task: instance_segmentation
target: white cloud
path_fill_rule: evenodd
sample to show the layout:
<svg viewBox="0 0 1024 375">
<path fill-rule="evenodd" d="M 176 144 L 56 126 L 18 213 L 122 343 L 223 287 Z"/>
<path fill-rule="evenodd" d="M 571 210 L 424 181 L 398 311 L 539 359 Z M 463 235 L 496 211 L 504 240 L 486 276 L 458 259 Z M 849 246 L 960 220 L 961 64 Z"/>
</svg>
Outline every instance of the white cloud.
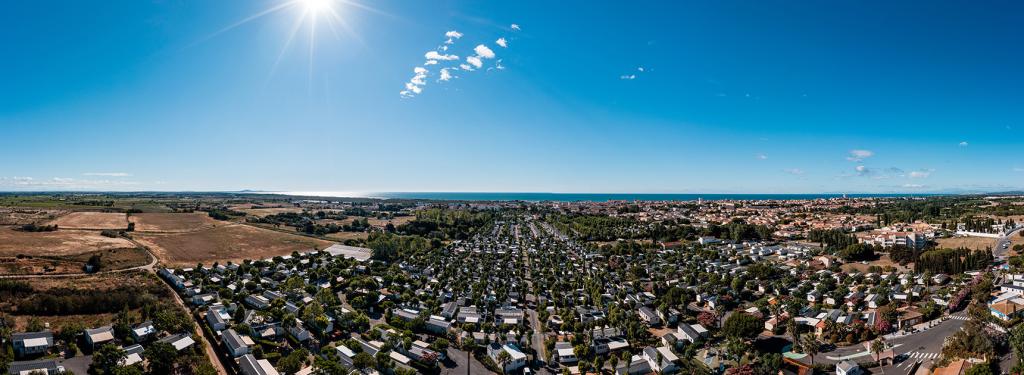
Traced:
<svg viewBox="0 0 1024 375">
<path fill-rule="evenodd" d="M 460 64 L 459 67 L 461 70 L 470 71 L 474 71 L 473 67 L 467 64 Z"/>
<path fill-rule="evenodd" d="M 792 168 L 788 169 L 785 169 L 784 172 L 795 175 L 802 175 L 805 173 L 802 169 L 796 168 Z"/>
<path fill-rule="evenodd" d="M 859 162 L 874 155 L 873 151 L 867 150 L 856 149 L 849 151 L 849 155 L 845 159 L 849 161 Z"/>
<path fill-rule="evenodd" d="M 419 67 L 414 67 L 414 76 L 405 85 L 405 90 L 400 91 L 400 95 L 403 97 L 412 97 L 422 92 L 422 88 L 426 85 L 426 79 L 428 72 L 427 68 Z"/>
<path fill-rule="evenodd" d="M 907 188 L 916 189 L 925 188 L 926 186 L 927 185 L 917 184 L 908 184 L 910 183 L 902 185 L 903 188 Z"/>
<path fill-rule="evenodd" d="M 645 68 L 641 66 L 636 69 L 640 72 L 644 72 L 645 70 Z"/>
<path fill-rule="evenodd" d="M 928 178 L 930 175 L 934 170 L 930 169 L 926 170 L 911 171 L 908 175 L 909 178 Z"/>
<path fill-rule="evenodd" d="M 445 36 L 449 38 L 452 38 L 457 39 L 462 37 L 464 35 L 463 34 L 455 30 L 453 30 L 445 33 Z"/>
<path fill-rule="evenodd" d="M 459 56 L 452 54 L 442 54 L 436 51 L 428 51 L 424 57 L 429 60 L 453 61 L 459 59 Z"/>
<path fill-rule="evenodd" d="M 859 165 L 855 167 L 856 174 L 861 175 L 861 176 L 866 175 L 871 173 L 871 170 L 866 167 L 862 165 Z"/>
<path fill-rule="evenodd" d="M 123 172 L 86 172 L 88 173 L 83 173 L 84 176 L 95 176 L 116 177 L 127 177 L 132 176 L 131 174 Z"/>
<path fill-rule="evenodd" d="M 637 78 L 638 77 L 634 74 L 629 74 L 631 75 L 624 75 L 620 76 L 620 79 L 625 80 L 633 80 Z"/>
<path fill-rule="evenodd" d="M 481 44 L 474 48 L 474 52 L 480 57 L 487 59 L 491 59 L 495 57 L 495 52 L 485 45 Z"/>
<path fill-rule="evenodd" d="M 476 56 L 470 56 L 466 58 L 466 62 L 478 69 L 482 67 L 482 62 L 480 58 Z"/>
<path fill-rule="evenodd" d="M 1020 167 L 1015 167 L 1011 169 L 1013 170 L 1011 171 L 1016 172 L 1024 172 L 1024 168 Z"/>
<path fill-rule="evenodd" d="M 768 158 L 768 156 L 764 154 L 760 154 L 756 155 L 756 158 L 760 160 L 767 160 Z"/>
<path fill-rule="evenodd" d="M 501 47 L 503 48 L 507 48 L 507 42 L 505 38 L 498 38 L 495 43 Z"/>
<path fill-rule="evenodd" d="M 511 25 L 511 29 L 516 31 L 520 31 L 521 29 L 519 25 L 514 23 L 512 24 Z"/>
<path fill-rule="evenodd" d="M 959 148 L 960 147 L 965 147 L 969 146 L 969 143 L 965 141 L 962 141 L 958 143 Z"/>
<path fill-rule="evenodd" d="M 442 68 L 440 72 L 440 76 L 439 81 L 448 81 L 452 79 L 453 77 L 450 72 L 448 68 Z"/>
</svg>

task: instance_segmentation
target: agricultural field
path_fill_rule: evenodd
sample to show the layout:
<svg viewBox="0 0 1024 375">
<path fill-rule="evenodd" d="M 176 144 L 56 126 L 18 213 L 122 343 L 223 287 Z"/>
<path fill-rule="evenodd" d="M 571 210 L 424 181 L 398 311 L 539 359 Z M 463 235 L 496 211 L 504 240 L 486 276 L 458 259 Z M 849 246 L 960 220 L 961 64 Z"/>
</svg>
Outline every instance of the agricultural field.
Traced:
<svg viewBox="0 0 1024 375">
<path fill-rule="evenodd" d="M 283 213 L 299 213 L 303 212 L 303 208 L 287 206 L 277 207 L 252 208 L 252 205 L 246 205 L 244 206 L 239 206 L 231 207 L 231 209 L 245 213 L 250 216 L 261 217 Z"/>
<path fill-rule="evenodd" d="M 143 213 L 130 215 L 129 220 L 135 224 L 135 232 L 157 232 L 161 233 L 172 232 L 185 232 L 196 231 L 224 225 L 229 225 L 230 223 L 213 219 L 209 217 L 206 213 L 197 212 L 195 213 Z"/>
<path fill-rule="evenodd" d="M 195 231 L 179 233 L 137 233 L 133 236 L 140 243 L 148 247 L 164 263 L 173 266 L 193 266 L 197 263 L 211 264 L 216 261 L 224 262 L 229 261 L 240 262 L 246 259 L 260 259 L 289 254 L 295 251 L 308 251 L 314 248 L 323 249 L 330 246 L 333 242 L 240 224 L 229 224 Z"/>
<path fill-rule="evenodd" d="M 328 234 L 324 237 L 334 241 L 343 242 L 350 239 L 363 240 L 367 239 L 369 237 L 369 233 L 365 232 L 338 232 L 336 233 Z"/>
<path fill-rule="evenodd" d="M 66 256 L 104 250 L 136 247 L 129 240 L 122 238 L 112 238 L 103 236 L 97 231 L 75 230 L 61 230 L 50 232 L 27 232 L 16 230 L 12 227 L 1 227 L 0 232 L 0 257 L 14 257 L 19 255 L 36 256 Z"/>
<path fill-rule="evenodd" d="M 368 221 L 372 226 L 381 228 L 385 227 L 388 222 L 390 222 L 397 227 L 401 225 L 405 224 L 411 221 L 415 220 L 415 216 L 410 215 L 408 216 L 401 216 L 388 220 L 387 219 L 383 220 L 374 218 L 369 218 Z"/>
<path fill-rule="evenodd" d="M 35 275 L 44 274 L 48 275 L 61 274 L 82 273 L 92 256 L 99 256 L 99 270 L 103 271 L 124 269 L 146 265 L 150 262 L 150 257 L 144 249 L 138 248 L 118 248 L 65 256 L 30 256 L 0 257 L 0 275 Z"/>
<path fill-rule="evenodd" d="M 21 225 L 48 221 L 54 219 L 67 212 L 66 210 L 52 209 L 26 208 L 12 207 L 0 207 L 0 225 Z"/>
<path fill-rule="evenodd" d="M 61 216 L 47 224 L 57 225 L 62 229 L 91 229 L 95 230 L 112 229 L 127 229 L 128 221 L 125 213 L 103 212 L 72 212 Z"/>
<path fill-rule="evenodd" d="M 971 237 L 962 237 L 940 238 L 936 240 L 939 248 L 965 248 L 975 250 L 986 250 L 995 247 L 997 239 L 993 238 L 979 237 Z"/>
</svg>

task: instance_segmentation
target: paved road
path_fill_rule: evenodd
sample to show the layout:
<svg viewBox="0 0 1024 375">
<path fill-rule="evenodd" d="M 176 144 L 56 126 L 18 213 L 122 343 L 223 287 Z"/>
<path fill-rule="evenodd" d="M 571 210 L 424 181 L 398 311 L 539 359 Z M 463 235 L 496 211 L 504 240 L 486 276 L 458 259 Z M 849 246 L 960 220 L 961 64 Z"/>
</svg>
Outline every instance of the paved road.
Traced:
<svg viewBox="0 0 1024 375">
<path fill-rule="evenodd" d="M 993 255 L 997 258 L 1006 256 L 1009 250 L 1012 245 L 1010 239 L 1013 236 L 1018 234 L 1024 227 L 1018 228 L 1010 232 L 1005 236 L 999 238 L 993 251 Z"/>
<path fill-rule="evenodd" d="M 892 348 L 897 360 L 895 366 L 887 366 L 884 370 L 908 370 L 907 364 L 922 359 L 922 365 L 926 365 L 937 360 L 941 351 L 944 339 L 958 331 L 963 325 L 966 319 L 966 312 L 959 312 L 943 320 L 938 320 L 930 322 L 933 326 L 912 334 L 900 335 L 887 335 L 886 341 Z M 860 344 L 842 347 L 830 352 L 818 354 L 815 358 L 816 363 L 834 363 L 846 359 L 862 363 L 871 361 L 871 353 Z"/>
</svg>

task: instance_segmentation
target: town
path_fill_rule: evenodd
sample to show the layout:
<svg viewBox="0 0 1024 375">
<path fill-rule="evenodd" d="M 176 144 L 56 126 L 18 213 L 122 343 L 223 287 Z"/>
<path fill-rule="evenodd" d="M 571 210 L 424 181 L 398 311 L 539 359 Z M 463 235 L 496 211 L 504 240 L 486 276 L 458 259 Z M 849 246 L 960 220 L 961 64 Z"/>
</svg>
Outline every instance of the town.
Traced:
<svg viewBox="0 0 1024 375">
<path fill-rule="evenodd" d="M 25 324 L 4 324 L 5 365 L 10 374 L 85 372 L 99 374 L 163 373 L 300 374 L 457 374 L 658 374 L 897 373 L 908 374 L 1017 373 L 1024 341 L 1024 259 L 1017 255 L 1024 245 L 1016 196 L 987 197 L 859 198 L 772 201 L 460 202 L 411 201 L 394 204 L 283 198 L 291 214 L 274 213 L 252 221 L 263 224 L 283 218 L 301 221 L 294 231 L 318 228 L 341 212 L 386 217 L 370 226 L 347 225 L 367 236 L 258 259 L 233 256 L 229 260 L 173 266 L 162 260 L 147 271 L 127 270 L 152 296 L 115 307 L 111 324 L 54 326 L 44 320 L 70 303 L 57 297 Z M 22 275 L 0 279 L 0 297 L 30 295 L 38 277 Z M 215 214 L 231 210 L 199 207 Z M 135 227 L 145 230 L 145 213 Z M 21 303 L 11 313 L 24 316 Z"/>
</svg>

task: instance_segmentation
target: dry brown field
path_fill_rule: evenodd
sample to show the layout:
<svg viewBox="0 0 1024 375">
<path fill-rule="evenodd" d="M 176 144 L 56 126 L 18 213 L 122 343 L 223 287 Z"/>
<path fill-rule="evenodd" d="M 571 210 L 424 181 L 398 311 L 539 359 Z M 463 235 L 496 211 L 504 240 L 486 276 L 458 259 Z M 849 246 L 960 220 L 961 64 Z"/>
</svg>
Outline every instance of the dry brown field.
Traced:
<svg viewBox="0 0 1024 375">
<path fill-rule="evenodd" d="M 361 239 L 366 240 L 370 234 L 366 232 L 338 232 L 336 233 L 329 234 L 325 236 L 325 237 L 335 241 L 342 242 L 349 239 Z"/>
<path fill-rule="evenodd" d="M 207 213 L 142 213 L 138 214 L 132 214 L 129 219 L 135 223 L 135 232 L 185 232 L 201 230 L 218 226 L 233 225 L 230 222 L 220 221 L 210 218 Z"/>
<path fill-rule="evenodd" d="M 936 240 L 939 248 L 966 248 L 974 250 L 984 250 L 993 248 L 996 245 L 997 239 L 993 238 L 979 237 L 953 237 L 949 238 L 940 238 Z"/>
<path fill-rule="evenodd" d="M 52 220 L 68 212 L 64 210 L 54 209 L 7 207 L 0 207 L 0 225 L 21 225 L 40 222 L 44 222 Z"/>
<path fill-rule="evenodd" d="M 101 267 L 102 271 L 119 270 L 149 264 L 150 258 L 146 251 L 140 248 L 119 248 L 78 254 L 74 255 L 53 257 L 45 256 L 0 257 L 0 275 L 48 275 L 81 273 L 92 255 L 101 255 Z"/>
<path fill-rule="evenodd" d="M 0 227 L 0 257 L 12 257 L 20 254 L 32 256 L 64 256 L 80 254 L 88 252 L 120 248 L 129 248 L 136 247 L 129 241 L 122 238 L 111 238 L 103 236 L 98 231 L 72 230 L 60 230 L 52 232 L 25 232 L 16 230 L 12 227 Z"/>
<path fill-rule="evenodd" d="M 303 212 L 303 209 L 298 207 L 276 207 L 274 208 L 241 208 L 237 210 L 245 213 L 250 216 L 261 217 L 282 213 L 287 213 L 291 212 L 298 213 Z"/>
<path fill-rule="evenodd" d="M 128 222 L 124 213 L 96 212 L 72 212 L 59 217 L 49 223 L 58 225 L 62 229 L 126 229 Z"/>
<path fill-rule="evenodd" d="M 190 266 L 200 262 L 210 264 L 216 261 L 224 262 L 229 261 L 240 262 L 246 259 L 261 259 L 290 254 L 294 251 L 308 251 L 314 248 L 323 249 L 330 246 L 333 242 L 240 224 L 229 224 L 195 231 L 180 233 L 138 233 L 134 235 L 135 239 L 149 248 L 161 261 L 170 266 Z"/>
</svg>

